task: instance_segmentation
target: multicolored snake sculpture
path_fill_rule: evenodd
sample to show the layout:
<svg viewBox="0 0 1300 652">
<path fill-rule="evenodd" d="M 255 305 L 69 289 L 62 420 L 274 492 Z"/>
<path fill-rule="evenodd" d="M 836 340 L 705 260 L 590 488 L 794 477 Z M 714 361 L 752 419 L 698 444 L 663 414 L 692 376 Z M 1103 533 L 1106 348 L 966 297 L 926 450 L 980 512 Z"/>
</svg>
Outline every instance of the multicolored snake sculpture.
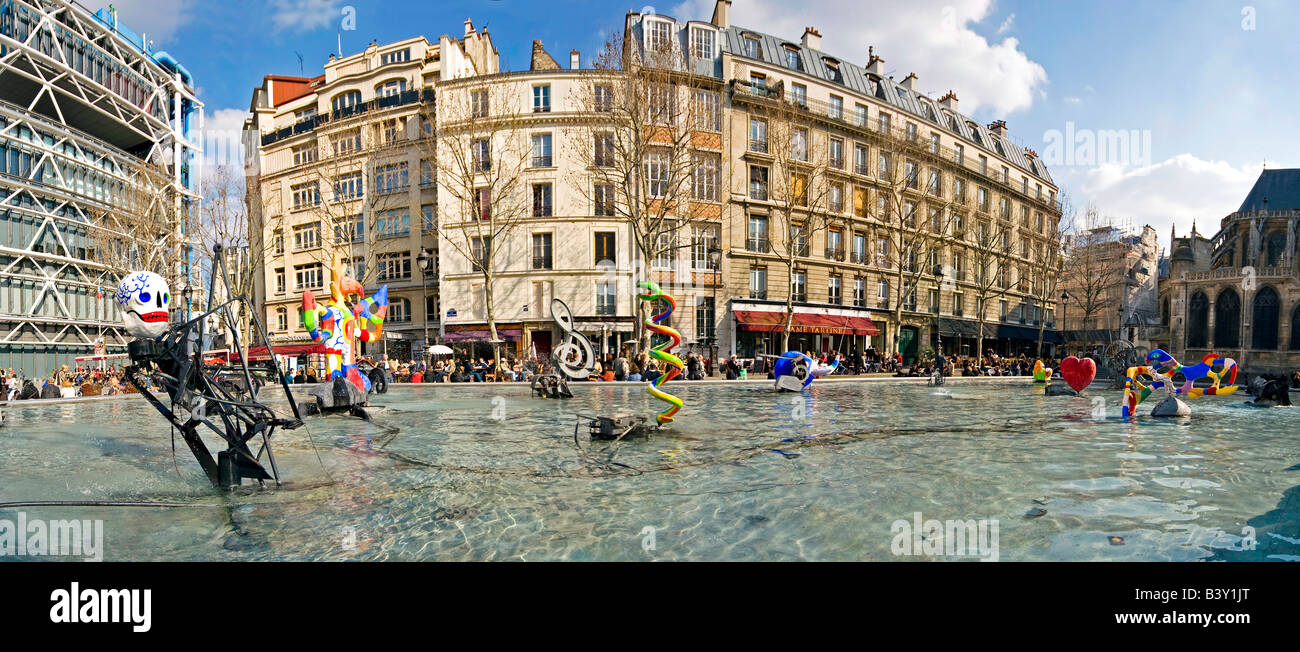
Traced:
<svg viewBox="0 0 1300 652">
<path fill-rule="evenodd" d="M 1163 387 L 1169 396 L 1178 395 L 1194 398 L 1204 395 L 1229 395 L 1240 389 L 1235 383 L 1238 367 L 1233 359 L 1219 356 L 1215 353 L 1208 353 L 1197 365 L 1185 366 L 1163 349 L 1155 349 L 1146 356 L 1147 365 L 1128 368 L 1122 405 L 1122 417 L 1127 418 L 1133 415 L 1138 405 L 1155 390 Z M 1203 378 L 1212 378 L 1212 384 L 1208 387 L 1195 387 L 1193 382 Z M 1185 382 L 1180 386 L 1175 387 L 1172 377 L 1179 372 L 1184 376 Z M 1140 379 L 1144 376 L 1152 378 L 1149 385 L 1144 385 Z M 1225 377 L 1230 386 L 1224 388 L 1221 384 Z"/>
<path fill-rule="evenodd" d="M 662 300 L 668 304 L 668 308 L 663 312 L 653 316 L 643 322 L 644 327 L 651 333 L 666 336 L 669 340 L 648 350 L 648 355 L 664 364 L 665 371 L 647 385 L 647 391 L 656 398 L 671 405 L 656 416 L 657 423 L 661 425 L 674 421 L 674 416 L 683 406 L 682 400 L 661 390 L 661 386 L 684 372 L 685 366 L 681 359 L 669 352 L 681 343 L 682 338 L 679 332 L 664 323 L 676 309 L 675 300 L 669 295 L 662 293 L 657 283 L 651 282 L 642 282 L 637 286 L 646 288 L 647 294 L 637 294 L 639 300 L 649 301 Z"/>
</svg>

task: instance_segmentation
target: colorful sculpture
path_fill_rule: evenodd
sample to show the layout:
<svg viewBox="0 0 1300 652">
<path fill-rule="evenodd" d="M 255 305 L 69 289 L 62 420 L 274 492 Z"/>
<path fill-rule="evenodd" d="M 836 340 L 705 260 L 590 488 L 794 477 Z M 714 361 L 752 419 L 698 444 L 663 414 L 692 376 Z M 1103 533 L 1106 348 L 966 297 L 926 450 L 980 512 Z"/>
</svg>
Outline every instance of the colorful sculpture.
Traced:
<svg viewBox="0 0 1300 652">
<path fill-rule="evenodd" d="M 1078 358 L 1074 356 L 1069 356 L 1061 361 L 1060 372 L 1062 378 L 1076 393 L 1082 393 L 1092 382 L 1095 378 L 1097 369 L 1095 361 L 1091 358 Z"/>
<path fill-rule="evenodd" d="M 647 391 L 656 398 L 671 405 L 656 416 L 657 423 L 661 425 L 674 421 L 674 415 L 683 407 L 683 400 L 662 391 L 661 386 L 684 372 L 685 366 L 682 360 L 669 352 L 681 343 L 681 336 L 678 331 L 660 322 L 666 321 L 675 309 L 675 300 L 670 296 L 661 292 L 657 282 L 642 282 L 637 286 L 647 288 L 648 294 L 638 294 L 638 299 L 649 301 L 661 299 L 668 304 L 668 308 L 663 312 L 642 322 L 646 329 L 652 333 L 667 336 L 670 340 L 651 348 L 648 354 L 665 365 L 665 372 L 647 385 Z"/>
<path fill-rule="evenodd" d="M 776 380 L 775 387 L 778 391 L 799 391 L 808 387 L 816 376 L 815 371 L 819 368 L 817 364 L 811 357 L 797 350 L 791 350 L 778 357 L 773 367 L 773 374 Z"/>
<path fill-rule="evenodd" d="M 1230 358 L 1221 357 L 1214 353 L 1207 354 L 1200 363 L 1190 366 L 1181 365 L 1174 357 L 1162 349 L 1155 349 L 1146 356 L 1147 365 L 1128 368 L 1126 375 L 1125 388 L 1121 406 L 1123 418 L 1127 418 L 1134 414 L 1138 405 L 1156 389 L 1164 387 L 1167 396 L 1181 395 L 1191 399 L 1203 395 L 1228 395 L 1240 389 L 1235 383 L 1238 365 Z M 1212 384 L 1208 387 L 1195 387 L 1193 382 L 1203 378 L 1212 378 Z M 1175 387 L 1172 378 L 1177 373 L 1183 374 L 1185 381 L 1181 386 Z M 1144 376 L 1152 378 L 1150 384 L 1143 384 L 1142 380 Z M 1222 387 L 1221 382 L 1226 376 L 1230 386 Z"/>
<path fill-rule="evenodd" d="M 1052 369 L 1044 366 L 1042 360 L 1036 360 L 1033 370 L 1033 377 L 1035 382 L 1046 382 L 1052 376 Z"/>
<path fill-rule="evenodd" d="M 328 305 L 318 305 L 311 290 L 304 291 L 302 303 L 302 322 L 314 341 L 324 343 L 328 378 L 344 377 L 358 388 L 368 392 L 372 389 L 370 379 L 359 371 L 355 363 L 354 340 L 358 338 L 364 342 L 375 341 L 382 336 L 384 318 L 386 314 L 388 286 L 383 286 L 372 297 L 366 297 L 362 285 L 352 278 L 341 276 L 337 262 L 332 269 L 331 299 Z M 350 298 L 353 302 L 350 308 L 346 300 Z"/>
<path fill-rule="evenodd" d="M 164 334 L 169 328 L 170 293 L 168 285 L 163 277 L 153 272 L 137 271 L 129 274 L 119 283 L 115 296 L 115 301 L 122 312 L 126 330 L 134 337 L 148 339 L 155 339 Z"/>
</svg>

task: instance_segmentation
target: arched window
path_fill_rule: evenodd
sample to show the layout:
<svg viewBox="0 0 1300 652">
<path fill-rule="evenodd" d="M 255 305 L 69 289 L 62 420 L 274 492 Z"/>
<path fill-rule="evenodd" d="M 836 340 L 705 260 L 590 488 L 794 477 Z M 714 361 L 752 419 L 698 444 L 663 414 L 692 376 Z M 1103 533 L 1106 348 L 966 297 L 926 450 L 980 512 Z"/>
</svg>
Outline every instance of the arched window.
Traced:
<svg viewBox="0 0 1300 652">
<path fill-rule="evenodd" d="M 352 91 L 346 91 L 337 95 L 332 98 L 331 104 L 333 112 L 338 112 L 342 110 L 350 108 L 355 105 L 361 103 L 361 93 L 354 90 Z"/>
<path fill-rule="evenodd" d="M 1280 232 L 1275 232 L 1268 237 L 1266 247 L 1266 265 L 1271 267 L 1282 265 L 1286 241 L 1286 236 Z"/>
<path fill-rule="evenodd" d="M 1294 309 L 1292 314 L 1291 321 L 1289 349 L 1295 351 L 1300 351 L 1300 303 Z"/>
<path fill-rule="evenodd" d="M 1208 298 L 1204 293 L 1198 291 L 1192 295 L 1190 300 L 1187 321 L 1187 347 L 1199 349 L 1207 347 L 1208 331 Z"/>
<path fill-rule="evenodd" d="M 1251 326 L 1252 330 L 1251 348 L 1258 350 L 1276 350 L 1278 346 L 1278 326 L 1280 301 L 1277 293 L 1273 288 L 1265 286 L 1256 295 L 1253 301 Z"/>
<path fill-rule="evenodd" d="M 1215 302 L 1215 325 L 1213 342 L 1216 348 L 1230 348 L 1240 346 L 1240 314 L 1241 304 L 1239 296 L 1232 288 L 1222 290 Z"/>
<path fill-rule="evenodd" d="M 1169 326 L 1170 322 L 1170 299 L 1167 297 L 1160 302 L 1160 322 L 1162 326 Z"/>
</svg>

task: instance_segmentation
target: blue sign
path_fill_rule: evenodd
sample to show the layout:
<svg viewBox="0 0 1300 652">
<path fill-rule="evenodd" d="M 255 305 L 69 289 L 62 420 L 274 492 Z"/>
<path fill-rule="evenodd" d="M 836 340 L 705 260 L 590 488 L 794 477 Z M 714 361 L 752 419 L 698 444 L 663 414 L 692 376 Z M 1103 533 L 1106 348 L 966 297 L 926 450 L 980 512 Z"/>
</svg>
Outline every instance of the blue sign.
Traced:
<svg viewBox="0 0 1300 652">
<path fill-rule="evenodd" d="M 456 317 L 458 312 L 454 309 L 448 309 L 446 312 L 446 316 L 449 317 Z"/>
</svg>

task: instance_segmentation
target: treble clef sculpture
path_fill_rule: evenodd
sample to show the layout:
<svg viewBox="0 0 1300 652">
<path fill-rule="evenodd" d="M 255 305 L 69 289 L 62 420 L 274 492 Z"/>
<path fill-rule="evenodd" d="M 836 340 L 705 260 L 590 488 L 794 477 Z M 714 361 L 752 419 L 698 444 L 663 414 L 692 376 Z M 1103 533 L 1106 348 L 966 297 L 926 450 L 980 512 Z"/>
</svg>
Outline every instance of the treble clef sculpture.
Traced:
<svg viewBox="0 0 1300 652">
<path fill-rule="evenodd" d="M 584 379 L 590 376 L 594 368 L 594 352 L 590 341 L 583 335 L 576 331 L 573 316 L 567 305 L 560 299 L 554 298 L 551 303 L 551 316 L 565 334 L 565 341 L 553 350 L 552 357 L 555 368 L 572 379 Z"/>
</svg>

